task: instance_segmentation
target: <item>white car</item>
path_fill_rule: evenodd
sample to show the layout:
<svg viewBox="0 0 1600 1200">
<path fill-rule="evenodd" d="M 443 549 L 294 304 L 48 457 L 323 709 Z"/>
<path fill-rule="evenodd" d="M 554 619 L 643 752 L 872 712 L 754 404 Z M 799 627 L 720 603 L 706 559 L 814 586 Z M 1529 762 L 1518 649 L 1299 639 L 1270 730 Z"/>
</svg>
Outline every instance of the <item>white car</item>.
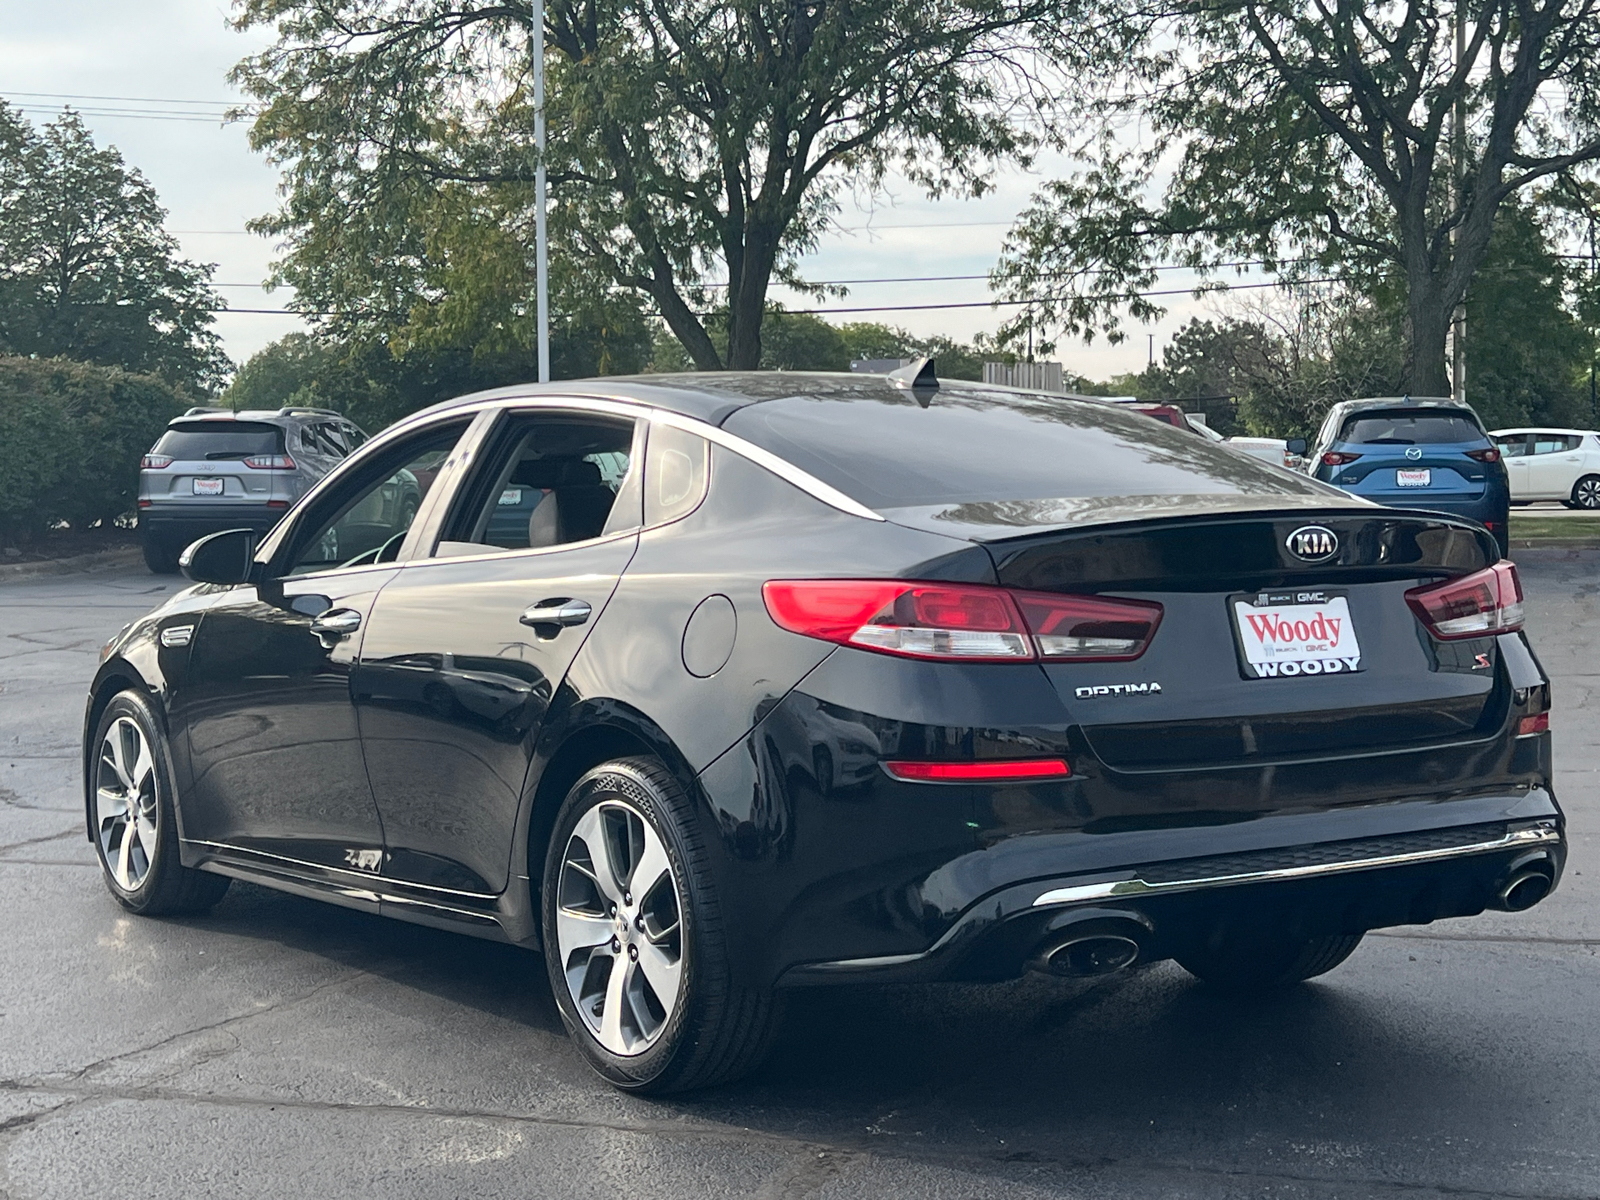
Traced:
<svg viewBox="0 0 1600 1200">
<path fill-rule="evenodd" d="M 1255 437 L 1223 437 L 1203 421 L 1196 421 L 1193 415 L 1186 415 L 1190 427 L 1209 440 L 1220 442 L 1245 454 L 1276 466 L 1290 468 L 1297 464 L 1297 457 L 1288 452 L 1286 440 Z"/>
<path fill-rule="evenodd" d="M 1600 510 L 1600 433 L 1575 429 L 1515 428 L 1491 431 L 1489 435 L 1500 449 L 1509 475 L 1511 501 L 1517 503 L 1545 500 L 1558 500 L 1573 508 Z"/>
</svg>

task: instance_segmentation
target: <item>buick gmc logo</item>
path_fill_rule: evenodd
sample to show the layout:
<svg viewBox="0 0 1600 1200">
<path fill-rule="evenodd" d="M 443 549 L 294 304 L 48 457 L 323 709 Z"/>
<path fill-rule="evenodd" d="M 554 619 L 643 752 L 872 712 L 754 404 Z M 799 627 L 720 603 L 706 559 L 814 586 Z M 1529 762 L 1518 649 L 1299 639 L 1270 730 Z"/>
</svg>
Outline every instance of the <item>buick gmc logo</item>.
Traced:
<svg viewBox="0 0 1600 1200">
<path fill-rule="evenodd" d="M 1310 563 L 1320 563 L 1332 558 L 1338 552 L 1339 544 L 1337 536 L 1333 531 L 1321 526 L 1304 526 L 1290 533 L 1285 545 L 1293 556 Z"/>
</svg>

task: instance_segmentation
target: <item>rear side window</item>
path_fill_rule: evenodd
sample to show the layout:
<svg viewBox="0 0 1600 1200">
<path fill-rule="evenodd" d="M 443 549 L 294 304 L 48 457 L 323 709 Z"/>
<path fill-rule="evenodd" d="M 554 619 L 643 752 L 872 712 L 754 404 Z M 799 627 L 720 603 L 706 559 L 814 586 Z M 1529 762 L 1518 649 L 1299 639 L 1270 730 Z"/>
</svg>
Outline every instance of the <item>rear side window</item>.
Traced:
<svg viewBox="0 0 1600 1200">
<path fill-rule="evenodd" d="M 1393 412 L 1365 412 L 1346 421 L 1340 439 L 1346 443 L 1376 445 L 1449 444 L 1481 441 L 1486 437 L 1475 419 L 1468 414 L 1433 411 L 1397 411 Z"/>
<path fill-rule="evenodd" d="M 253 422 L 231 421 L 206 421 L 174 425 L 168 428 L 152 449 L 151 453 L 165 455 L 180 461 L 212 461 L 241 459 L 257 455 L 283 454 L 285 449 L 283 431 L 279 426 Z"/>
<path fill-rule="evenodd" d="M 1532 436 L 1533 447 L 1531 452 L 1536 455 L 1560 453 L 1578 449 L 1582 441 L 1581 437 L 1567 435 L 1540 433 Z"/>
</svg>

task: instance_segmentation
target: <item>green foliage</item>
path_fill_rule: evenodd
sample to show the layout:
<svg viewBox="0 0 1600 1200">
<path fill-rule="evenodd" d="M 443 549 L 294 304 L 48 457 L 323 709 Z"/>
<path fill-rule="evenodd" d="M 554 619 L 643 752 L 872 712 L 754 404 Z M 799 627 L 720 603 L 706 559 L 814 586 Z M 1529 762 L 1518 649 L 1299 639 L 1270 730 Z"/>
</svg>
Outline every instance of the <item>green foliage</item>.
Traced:
<svg viewBox="0 0 1600 1200">
<path fill-rule="evenodd" d="M 1091 99 L 1075 114 L 1081 125 L 1103 130 L 1080 174 L 1045 185 L 1008 237 L 995 280 L 1014 298 L 1046 296 L 1027 316 L 1068 332 L 1119 335 L 1122 312 L 1147 322 L 1161 310 L 1148 296 L 1163 260 L 1217 274 L 1233 260 L 1258 260 L 1294 279 L 1337 273 L 1355 281 L 1388 277 L 1404 313 L 1404 386 L 1423 395 L 1445 393 L 1444 342 L 1449 316 L 1487 254 L 1497 212 L 1509 198 L 1566 167 L 1600 158 L 1593 117 L 1600 105 L 1600 78 L 1592 69 L 1600 12 L 1587 0 L 1486 0 L 1464 12 L 1467 51 L 1457 70 L 1451 16 L 1432 0 L 1334 0 L 1309 6 L 1282 0 L 1190 0 L 1155 6 L 1129 0 L 1102 11 L 1102 26 L 1139 53 L 1105 56 Z M 1450 179 L 1451 125 L 1457 109 L 1466 115 L 1458 187 Z M 1137 120 L 1139 141 L 1120 131 Z"/>
<path fill-rule="evenodd" d="M 893 168 L 934 192 L 982 192 L 995 158 L 1025 159 L 1032 137 L 1009 113 L 1038 83 L 1029 25 L 1059 21 L 1065 0 L 646 0 L 551 0 L 547 7 L 552 268 L 651 303 L 700 369 L 758 366 L 772 280 L 792 281 L 797 262 L 826 226 L 842 188 L 875 185 Z M 275 44 L 236 67 L 233 79 L 260 104 L 252 142 L 287 170 L 284 208 L 258 225 L 288 245 L 276 277 L 297 287 L 298 303 L 377 333 L 420 338 L 440 323 L 451 346 L 477 348 L 461 331 L 525 342 L 526 335 L 454 313 L 455 303 L 515 324 L 528 292 L 520 287 L 531 245 L 534 160 L 526 7 L 445 0 L 242 0 L 237 26 L 276 31 Z M 721 346 L 704 316 L 714 293 L 727 309 Z M 586 326 L 608 325 L 553 303 Z M 418 298 L 433 311 L 417 320 Z M 515 296 L 512 308 L 487 300 Z"/>
<path fill-rule="evenodd" d="M 68 111 L 38 133 L 0 100 L 0 354 L 66 358 L 160 375 L 176 385 L 204 393 L 219 387 L 231 366 L 211 328 L 220 299 L 208 286 L 213 268 L 178 258 L 176 241 L 161 228 L 165 215 L 150 184 L 112 148 L 99 149 L 77 115 Z"/>
<path fill-rule="evenodd" d="M 1588 425 L 1587 374 L 1594 341 L 1568 309 L 1569 272 L 1551 245 L 1548 232 L 1532 207 L 1514 204 L 1502 212 L 1488 254 L 1467 297 L 1467 397 L 1490 429 L 1525 424 Z"/>
<path fill-rule="evenodd" d="M 135 510 L 139 460 L 159 436 L 168 421 L 187 407 L 183 396 L 157 377 L 62 360 L 0 358 L 0 534 L 6 541 L 33 536 L 63 521 L 76 528 L 110 522 Z"/>
</svg>

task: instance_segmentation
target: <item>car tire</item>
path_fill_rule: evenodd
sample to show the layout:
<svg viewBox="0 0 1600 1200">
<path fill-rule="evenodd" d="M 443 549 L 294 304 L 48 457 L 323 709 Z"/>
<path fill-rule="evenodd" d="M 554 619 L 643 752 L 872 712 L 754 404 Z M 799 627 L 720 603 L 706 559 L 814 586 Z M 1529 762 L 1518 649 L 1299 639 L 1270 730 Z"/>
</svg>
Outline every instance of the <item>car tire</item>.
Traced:
<svg viewBox="0 0 1600 1200">
<path fill-rule="evenodd" d="M 1362 941 L 1364 934 L 1341 934 L 1306 937 L 1256 931 L 1221 935 L 1173 955 L 1181 967 L 1211 987 L 1230 992 L 1260 992 L 1286 987 L 1332 971 L 1352 954 Z"/>
<path fill-rule="evenodd" d="M 681 1092 L 731 1081 L 757 1068 L 765 1057 L 780 1023 L 779 998 L 773 991 L 744 988 L 734 981 L 717 892 L 688 793 L 659 759 L 638 757 L 611 761 L 586 773 L 571 789 L 557 816 L 545 860 L 541 902 L 546 963 L 552 991 L 570 1036 L 597 1074 L 620 1089 L 637 1093 Z M 654 877 L 639 883 L 640 869 Z"/>
<path fill-rule="evenodd" d="M 90 781 L 94 843 L 108 890 L 125 909 L 148 917 L 203 912 L 216 904 L 229 888 L 229 878 L 184 867 L 179 858 L 170 750 L 159 719 L 146 695 L 131 689 L 118 693 L 107 706 L 96 727 Z"/>
<path fill-rule="evenodd" d="M 179 552 L 147 535 L 142 541 L 142 547 L 144 559 L 151 573 L 161 575 L 176 574 L 179 570 Z"/>
<path fill-rule="evenodd" d="M 1575 483 L 1571 496 L 1569 507 L 1585 510 L 1600 510 L 1600 475 L 1587 475 L 1582 477 Z"/>
</svg>

